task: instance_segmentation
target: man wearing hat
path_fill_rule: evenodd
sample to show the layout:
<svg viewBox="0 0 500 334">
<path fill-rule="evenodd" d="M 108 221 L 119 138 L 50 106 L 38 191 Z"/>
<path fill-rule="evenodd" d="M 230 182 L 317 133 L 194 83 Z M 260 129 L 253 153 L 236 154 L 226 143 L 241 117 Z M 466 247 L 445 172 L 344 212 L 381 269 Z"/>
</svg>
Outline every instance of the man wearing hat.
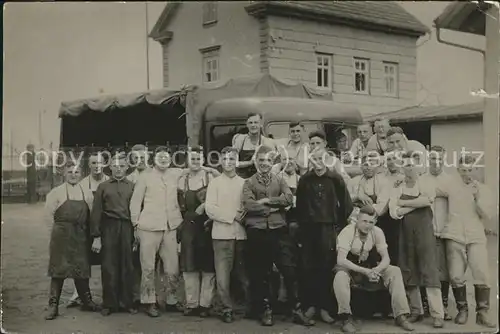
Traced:
<svg viewBox="0 0 500 334">
<path fill-rule="evenodd" d="M 132 182 L 126 179 L 126 175 L 132 171 L 128 164 L 125 152 L 119 152 L 110 160 L 110 165 L 111 179 L 100 184 L 95 192 L 90 219 L 91 235 L 94 239 L 91 250 L 98 252 L 102 250 L 101 256 L 102 260 L 101 266 L 103 294 L 103 304 L 102 315 L 106 316 L 123 309 L 134 315 L 137 311 L 133 304 L 132 296 L 133 276 L 132 248 L 134 237 L 134 233 L 130 216 L 130 200 L 132 196 L 134 186 Z"/>
</svg>

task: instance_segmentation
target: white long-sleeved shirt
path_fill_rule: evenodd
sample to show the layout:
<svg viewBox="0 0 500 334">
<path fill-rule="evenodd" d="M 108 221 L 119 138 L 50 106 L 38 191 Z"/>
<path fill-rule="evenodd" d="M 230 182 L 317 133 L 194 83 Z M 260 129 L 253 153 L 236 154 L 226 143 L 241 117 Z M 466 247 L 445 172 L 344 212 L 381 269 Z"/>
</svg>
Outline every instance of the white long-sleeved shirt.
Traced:
<svg viewBox="0 0 500 334">
<path fill-rule="evenodd" d="M 94 195 L 93 197 L 93 192 L 95 192 L 100 184 L 110 179 L 107 175 L 103 174 L 101 179 L 99 180 L 94 179 L 91 174 L 81 180 L 79 184 L 80 184 L 85 194 L 85 199 L 91 211 L 92 209 L 93 201 Z"/>
<path fill-rule="evenodd" d="M 421 176 L 421 178 L 426 179 L 428 183 L 435 185 L 436 196 L 435 200 L 433 204 L 433 211 L 434 215 L 433 218 L 434 232 L 435 236 L 440 237 L 443 229 L 447 223 L 449 218 L 448 190 L 451 184 L 452 183 L 458 181 L 444 171 L 437 175 L 434 175 L 430 173 L 427 173 Z"/>
<path fill-rule="evenodd" d="M 223 174 L 211 180 L 208 186 L 205 204 L 205 210 L 209 218 L 213 219 L 212 239 L 221 240 L 246 240 L 246 233 L 242 225 L 234 220 L 241 213 L 242 207 L 242 193 L 245 180 L 237 175 L 233 177 L 229 177 Z"/>
<path fill-rule="evenodd" d="M 457 174 L 456 181 L 447 184 L 447 191 L 449 207 L 449 218 L 441 233 L 441 238 L 450 239 L 463 244 L 480 243 L 486 243 L 487 239 L 485 233 L 485 223 L 493 219 L 496 209 L 492 200 L 493 196 L 487 186 L 477 181 L 470 184 L 465 184 Z M 478 190 L 478 200 L 474 199 L 472 188 L 475 186 Z M 478 212 L 479 207 L 487 216 L 481 217 Z"/>
<path fill-rule="evenodd" d="M 431 203 L 431 210 L 436 196 L 435 186 L 427 179 L 419 177 L 416 183 L 413 188 L 408 188 L 404 182 L 396 188 L 393 188 L 391 192 L 388 206 L 390 215 L 394 219 L 401 219 L 404 217 L 397 214 L 397 210 L 401 208 L 398 204 L 399 199 L 403 193 L 407 195 L 414 196 L 427 196 Z"/>
</svg>

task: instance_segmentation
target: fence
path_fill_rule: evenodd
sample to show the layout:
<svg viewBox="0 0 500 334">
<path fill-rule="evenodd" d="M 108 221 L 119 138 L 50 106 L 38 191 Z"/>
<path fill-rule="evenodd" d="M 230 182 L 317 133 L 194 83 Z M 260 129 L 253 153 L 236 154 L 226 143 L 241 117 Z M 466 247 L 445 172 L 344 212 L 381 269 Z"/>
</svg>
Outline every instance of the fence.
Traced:
<svg viewBox="0 0 500 334">
<path fill-rule="evenodd" d="M 54 187 L 62 183 L 62 175 L 54 168 L 50 166 L 29 168 L 23 166 L 22 161 L 26 161 L 25 157 L 21 154 L 16 154 L 12 155 L 2 155 L 2 203 L 30 203 L 44 200 L 48 192 Z"/>
<path fill-rule="evenodd" d="M 2 203 L 35 203 L 39 201 L 44 201 L 46 196 L 51 189 L 63 183 L 63 177 L 61 169 L 52 165 L 53 161 L 46 161 L 47 157 L 51 157 L 51 152 L 45 151 L 48 154 L 40 154 L 41 150 L 36 152 L 33 146 L 29 145 L 24 153 L 16 153 L 2 156 Z M 62 148 L 61 151 L 67 153 L 71 151 L 75 158 L 82 157 L 81 163 L 83 176 L 87 176 L 90 172 L 88 161 L 88 157 L 92 151 L 107 150 L 110 152 L 117 150 L 123 150 L 128 152 L 130 148 L 126 146 L 101 148 L 93 147 L 80 147 Z M 185 156 L 176 156 L 176 166 L 184 165 Z M 173 150 L 185 151 L 185 146 L 179 145 L 170 145 L 166 144 Z M 157 145 L 147 146 L 150 151 L 155 149 Z M 149 163 L 152 163 L 152 154 L 150 154 L 150 159 Z"/>
</svg>

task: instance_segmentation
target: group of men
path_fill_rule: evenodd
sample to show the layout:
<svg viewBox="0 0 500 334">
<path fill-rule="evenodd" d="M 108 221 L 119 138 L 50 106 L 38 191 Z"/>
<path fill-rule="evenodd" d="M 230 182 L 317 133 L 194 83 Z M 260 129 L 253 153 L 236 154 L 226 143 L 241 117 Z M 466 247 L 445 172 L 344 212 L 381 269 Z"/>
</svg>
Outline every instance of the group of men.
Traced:
<svg viewBox="0 0 500 334">
<path fill-rule="evenodd" d="M 207 316 L 215 289 L 222 304 L 221 320 L 228 323 L 234 322 L 234 306 L 230 284 L 232 275 L 237 278 L 249 313 L 258 315 L 263 326 L 273 326 L 276 299 L 273 293 L 273 271 L 278 270 L 285 288 L 289 313 L 295 322 L 308 326 L 314 325 L 316 318 L 330 324 L 341 319 L 343 332 L 356 332 L 351 309 L 351 288 L 369 293 L 380 290 L 390 291 L 390 311 L 398 326 L 408 331 L 428 313 L 433 317 L 433 327 L 441 328 L 450 318 L 446 311 L 450 284 L 459 311 L 454 321 L 465 325 L 468 315 L 465 271 L 469 266 L 474 276 L 477 323 L 489 327 L 495 326 L 488 318 L 490 295 L 484 222 L 493 215 L 487 188 L 472 177 L 472 157 L 460 157 L 456 174 L 443 171 L 445 152 L 441 147 L 432 147 L 430 156 L 420 143 L 408 140 L 400 128 L 390 126 L 388 120 L 377 120 L 374 125 L 375 135 L 370 124 L 361 125 L 346 162 L 360 161 L 359 165 L 345 163 L 327 150 L 326 135 L 321 132 L 312 132 L 305 141 L 304 125 L 290 122 L 290 137 L 285 140 L 275 140 L 262 136 L 262 115 L 250 114 L 247 120 L 248 134 L 235 134 L 232 145 L 221 150 L 222 174 L 207 166 L 202 169 L 212 176 L 205 181 L 206 195 L 197 196 L 195 215 L 187 215 L 179 201 L 179 188 L 189 189 L 188 175 L 196 176 L 200 168 L 191 168 L 192 162 L 188 156 L 188 169 L 172 168 L 169 148 L 161 147 L 154 151 L 154 168 L 146 168 L 146 149 L 141 145 L 134 147 L 136 169 L 131 169 L 124 154 L 119 154 L 110 161 L 110 178 L 101 174 L 99 154 L 90 157 L 91 174 L 79 182 L 80 169 L 72 164 L 66 167 L 66 182 L 49 193 L 46 204 L 54 224 L 51 240 L 49 274 L 52 279 L 48 319 L 57 317 L 60 292 L 65 278 L 73 278 L 83 308 L 107 315 L 123 309 L 136 314 L 138 305 L 142 304 L 147 314 L 154 317 L 159 315 L 155 282 L 158 254 L 162 264 L 161 285 L 166 293 L 166 310 L 181 311 L 178 290 L 180 274 L 187 271 L 179 268 L 179 230 L 197 223 L 211 234 L 213 270 L 192 269 L 203 274 L 196 291 L 187 286 L 185 314 Z M 103 304 L 100 308 L 92 300 L 88 284 L 92 259 L 98 253 L 101 259 Z M 197 161 L 203 161 L 201 152 L 196 150 Z M 190 247 L 180 242 L 181 253 Z M 216 290 L 210 283 L 211 278 L 216 281 Z"/>
</svg>

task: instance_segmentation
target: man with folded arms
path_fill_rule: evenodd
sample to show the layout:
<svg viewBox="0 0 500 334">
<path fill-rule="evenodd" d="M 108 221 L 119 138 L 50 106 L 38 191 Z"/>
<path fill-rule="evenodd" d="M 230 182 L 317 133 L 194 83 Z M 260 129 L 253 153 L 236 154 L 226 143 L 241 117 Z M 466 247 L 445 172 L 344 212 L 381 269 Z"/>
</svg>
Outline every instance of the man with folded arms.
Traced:
<svg viewBox="0 0 500 334">
<path fill-rule="evenodd" d="M 310 320 L 303 317 L 298 298 L 296 269 L 294 244 L 289 232 L 286 220 L 286 213 L 285 209 L 293 204 L 293 195 L 285 180 L 271 173 L 272 163 L 274 159 L 272 148 L 262 145 L 256 152 L 256 161 L 257 173 L 245 181 L 243 189 L 243 206 L 247 213 L 244 221 L 247 228 L 247 248 L 252 255 L 249 259 L 249 266 L 251 281 L 256 302 L 261 305 L 256 305 L 262 314 L 261 323 L 265 326 L 270 326 L 274 324 L 272 305 L 270 293 L 271 274 L 274 262 L 283 277 L 295 322 L 310 325 Z"/>
</svg>

